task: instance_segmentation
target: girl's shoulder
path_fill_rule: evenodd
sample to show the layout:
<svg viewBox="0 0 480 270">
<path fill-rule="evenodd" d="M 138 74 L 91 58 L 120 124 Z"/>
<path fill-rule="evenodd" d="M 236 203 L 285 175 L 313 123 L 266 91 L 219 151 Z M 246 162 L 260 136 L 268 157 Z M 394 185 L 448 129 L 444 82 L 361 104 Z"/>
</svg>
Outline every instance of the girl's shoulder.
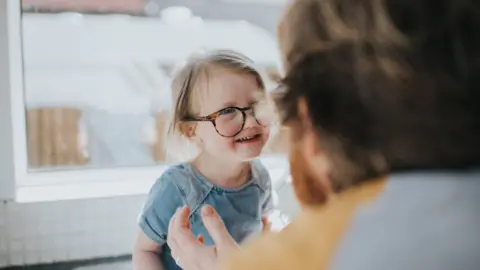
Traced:
<svg viewBox="0 0 480 270">
<path fill-rule="evenodd" d="M 181 189 L 194 188 L 200 187 L 202 183 L 201 181 L 197 181 L 198 176 L 196 172 L 192 167 L 190 163 L 184 162 L 185 163 L 180 163 L 169 166 L 163 173 L 160 177 L 159 181 L 170 181 Z"/>
<path fill-rule="evenodd" d="M 180 163 L 169 166 L 162 174 L 156 182 L 154 186 L 164 186 L 166 185 L 175 187 L 176 191 L 181 195 L 183 202 L 189 205 L 193 209 L 206 195 L 210 191 L 211 187 L 207 185 L 204 181 L 199 181 L 197 173 L 193 169 L 189 163 L 185 162 L 186 163 Z"/>
<path fill-rule="evenodd" d="M 182 162 L 184 163 L 179 163 L 171 165 L 164 171 L 160 177 L 161 178 L 173 178 L 184 177 L 184 176 L 188 177 L 192 175 L 192 172 L 190 164 L 186 162 Z"/>
</svg>

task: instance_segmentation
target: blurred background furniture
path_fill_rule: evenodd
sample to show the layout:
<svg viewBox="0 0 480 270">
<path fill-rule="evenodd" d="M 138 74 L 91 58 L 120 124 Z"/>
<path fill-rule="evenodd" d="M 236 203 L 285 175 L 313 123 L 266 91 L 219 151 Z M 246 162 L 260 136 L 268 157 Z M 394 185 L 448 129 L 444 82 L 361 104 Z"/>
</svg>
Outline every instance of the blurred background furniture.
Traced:
<svg viewBox="0 0 480 270">
<path fill-rule="evenodd" d="M 45 108 L 28 109 L 26 113 L 27 117 L 26 120 L 28 151 L 28 160 L 30 168 L 56 167 L 59 166 L 76 166 L 87 164 L 87 159 L 81 152 L 79 141 L 79 129 L 78 124 L 82 115 L 82 111 L 73 108 L 49 107 Z"/>
<path fill-rule="evenodd" d="M 162 163 L 166 162 L 166 148 L 167 136 L 169 121 L 169 115 L 168 111 L 164 110 L 157 113 L 155 120 L 155 139 L 151 145 L 152 154 L 154 159 L 156 163 Z"/>
</svg>

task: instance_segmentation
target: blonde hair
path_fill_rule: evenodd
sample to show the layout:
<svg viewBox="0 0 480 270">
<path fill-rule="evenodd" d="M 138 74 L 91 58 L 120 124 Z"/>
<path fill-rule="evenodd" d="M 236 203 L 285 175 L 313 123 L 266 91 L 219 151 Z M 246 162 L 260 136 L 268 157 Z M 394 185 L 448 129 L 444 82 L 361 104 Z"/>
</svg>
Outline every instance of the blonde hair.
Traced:
<svg viewBox="0 0 480 270">
<path fill-rule="evenodd" d="M 182 160 L 191 158 L 198 153 L 198 148 L 185 139 L 187 123 L 183 119 L 198 112 L 200 104 L 199 100 L 206 89 L 200 89 L 199 85 L 205 86 L 215 70 L 222 69 L 244 75 L 252 76 L 256 79 L 260 92 L 265 93 L 265 83 L 262 74 L 251 59 L 241 53 L 231 50 L 221 49 L 195 53 L 189 56 L 174 72 L 171 86 L 172 90 L 172 108 L 170 116 L 170 122 L 167 134 L 167 155 L 169 159 Z M 175 149 L 175 153 L 169 150 L 170 146 Z"/>
</svg>

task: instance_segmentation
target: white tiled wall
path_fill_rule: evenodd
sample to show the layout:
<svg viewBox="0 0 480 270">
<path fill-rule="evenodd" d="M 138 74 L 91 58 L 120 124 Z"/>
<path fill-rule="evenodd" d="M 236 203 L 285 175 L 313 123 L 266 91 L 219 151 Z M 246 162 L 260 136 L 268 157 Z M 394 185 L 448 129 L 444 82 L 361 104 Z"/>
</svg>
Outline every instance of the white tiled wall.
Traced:
<svg viewBox="0 0 480 270">
<path fill-rule="evenodd" d="M 24 265 L 73 260 L 78 260 L 131 254 L 136 228 L 136 222 L 137 216 L 145 199 L 143 196 L 122 196 L 109 198 L 21 204 L 0 202 L 0 267 Z M 278 190 L 279 200 L 278 208 L 285 214 L 291 217 L 298 213 L 299 207 L 290 185 L 284 185 Z"/>
<path fill-rule="evenodd" d="M 145 197 L 141 196 L 121 196 L 110 198 L 22 204 L 0 202 L 0 268 L 6 266 L 31 264 L 112 256 L 130 254 L 132 248 L 136 227 L 136 219 Z"/>
</svg>

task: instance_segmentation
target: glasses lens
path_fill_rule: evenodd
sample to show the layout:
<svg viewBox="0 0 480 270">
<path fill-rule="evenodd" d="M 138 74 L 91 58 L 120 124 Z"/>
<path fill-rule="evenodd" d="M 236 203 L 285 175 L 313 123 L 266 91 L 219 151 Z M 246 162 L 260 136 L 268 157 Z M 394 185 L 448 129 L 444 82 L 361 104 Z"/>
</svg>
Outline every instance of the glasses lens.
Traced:
<svg viewBox="0 0 480 270">
<path fill-rule="evenodd" d="M 223 136 L 228 136 L 226 137 L 235 136 L 239 132 L 240 132 L 243 127 L 244 120 L 242 112 L 240 110 L 233 108 L 226 108 L 220 112 L 216 119 L 216 128 L 219 134 Z"/>
<path fill-rule="evenodd" d="M 254 105 L 253 109 L 255 117 L 260 125 L 266 126 L 270 126 L 274 124 L 276 119 L 275 115 L 275 111 L 272 105 L 266 101 L 260 101 Z"/>
</svg>

